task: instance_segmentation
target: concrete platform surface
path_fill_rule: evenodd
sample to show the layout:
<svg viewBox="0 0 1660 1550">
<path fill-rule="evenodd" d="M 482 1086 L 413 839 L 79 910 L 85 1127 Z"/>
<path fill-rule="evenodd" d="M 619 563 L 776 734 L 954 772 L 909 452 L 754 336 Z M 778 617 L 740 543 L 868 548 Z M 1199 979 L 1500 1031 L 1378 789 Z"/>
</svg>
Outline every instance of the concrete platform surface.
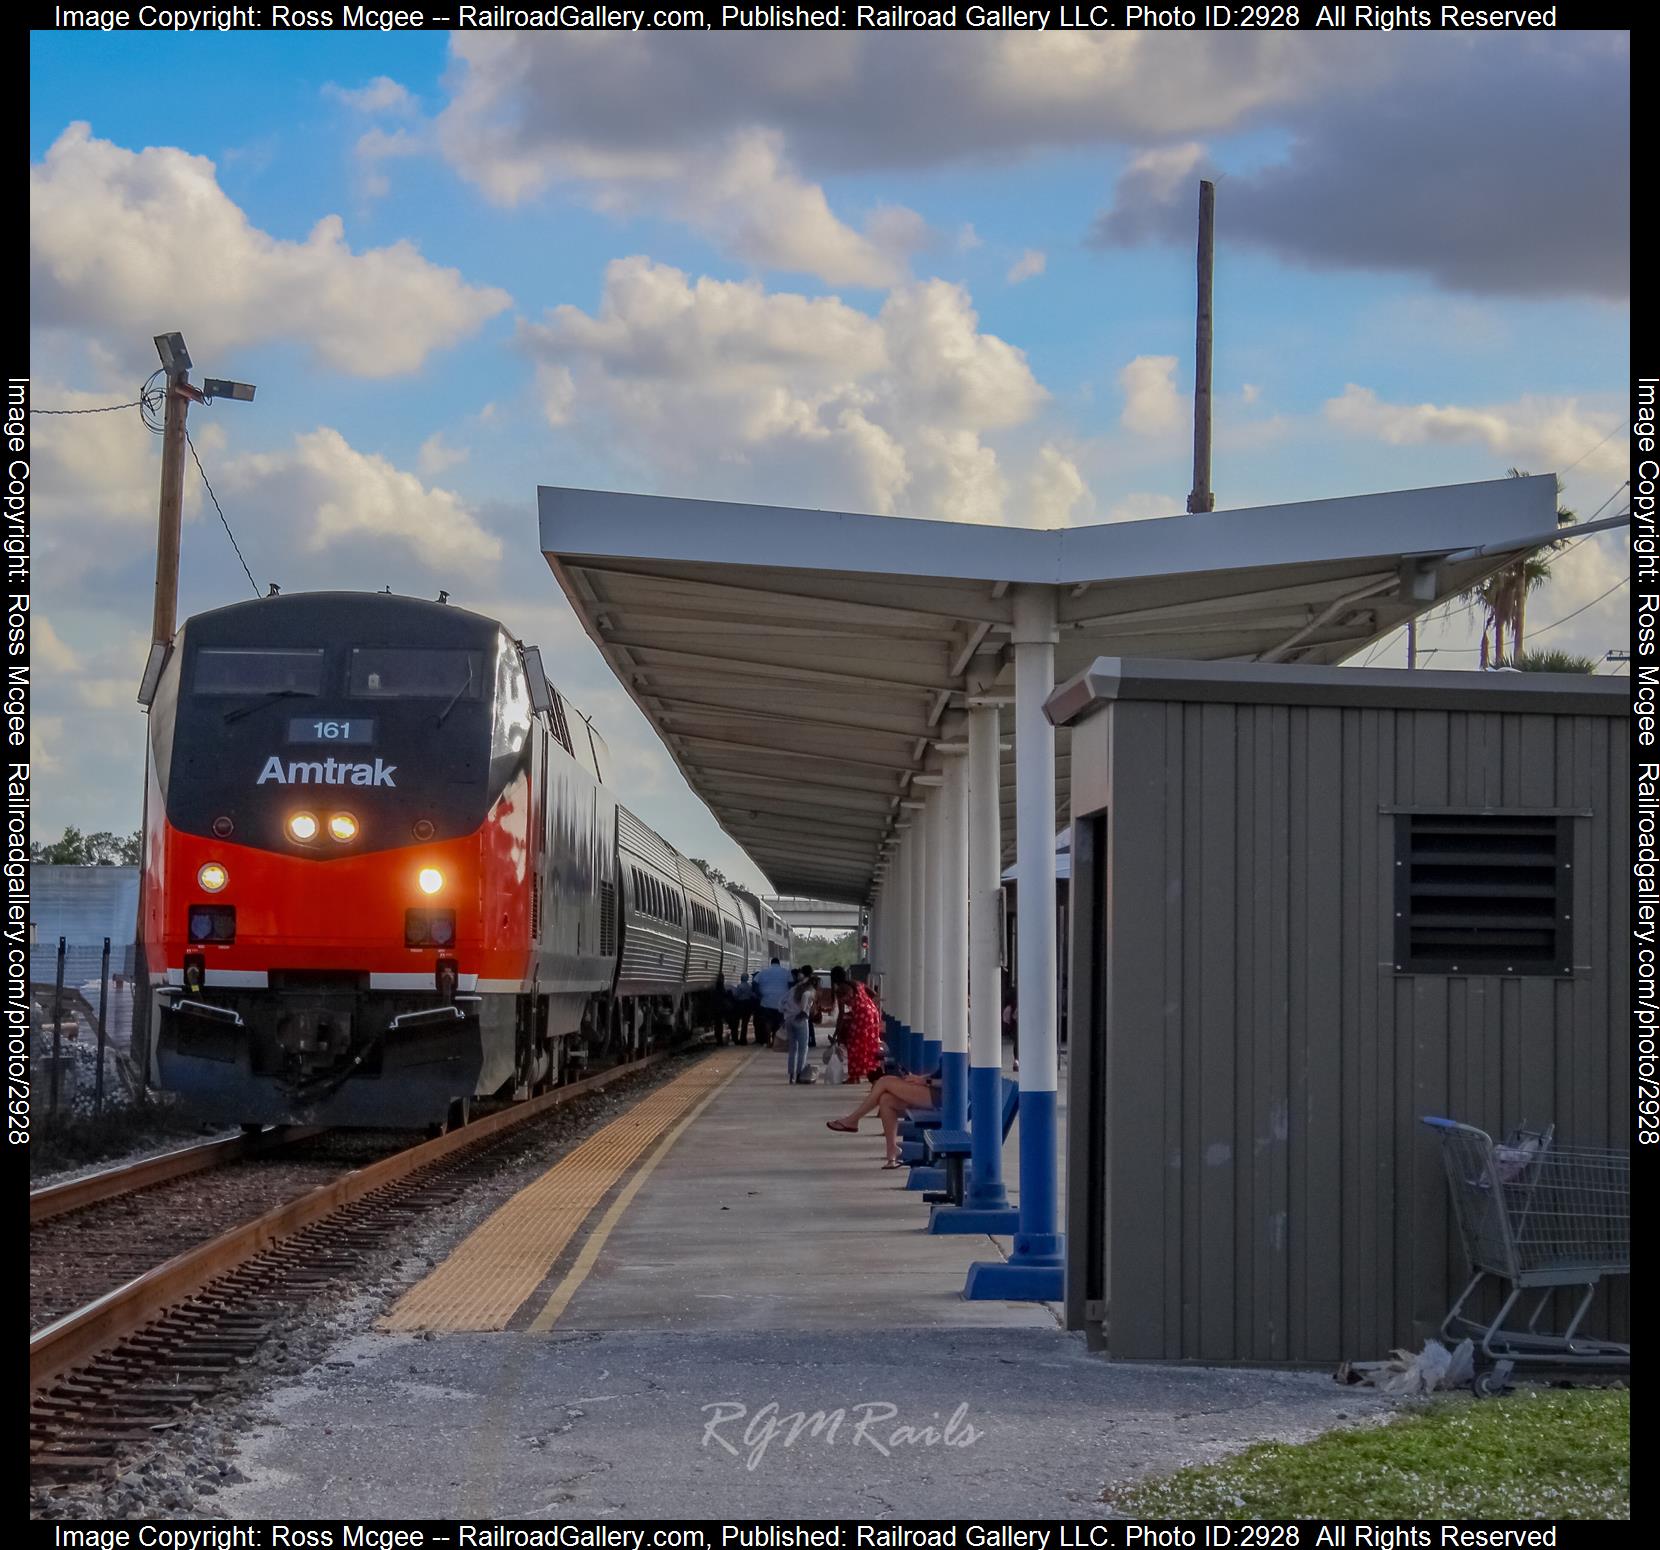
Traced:
<svg viewBox="0 0 1660 1550">
<path fill-rule="evenodd" d="M 744 1063 L 653 1169 L 592 1256 L 592 1266 L 551 1326 L 559 1331 L 797 1329 L 842 1330 L 861 1319 L 860 1309 L 879 1308 L 882 1327 L 1004 1326 L 1055 1329 L 1057 1316 L 1045 1305 L 965 1302 L 960 1295 L 971 1262 L 1006 1257 L 1010 1243 L 984 1236 L 938 1237 L 925 1233 L 928 1210 L 919 1193 L 905 1189 L 908 1170 L 884 1171 L 880 1126 L 874 1115 L 864 1120 L 858 1135 L 832 1133 L 824 1122 L 849 1110 L 865 1088 L 791 1085 L 784 1078 L 784 1052 L 738 1048 L 709 1058 Z M 1011 1136 L 1006 1166 L 1016 1169 L 1018 1148 Z"/>
<path fill-rule="evenodd" d="M 1349 1418 L 1383 1412 L 1388 1402 L 1335 1385 L 1328 1374 L 1113 1364 L 1085 1351 L 1081 1338 L 1038 1328 L 895 1330 L 886 1326 L 881 1282 L 846 1310 L 845 1329 L 630 1332 L 600 1334 L 367 1334 L 343 1343 L 306 1381 L 271 1397 L 271 1422 L 249 1436 L 235 1462 L 250 1481 L 221 1490 L 217 1508 L 229 1517 L 599 1517 L 856 1516 L 860 1517 L 1108 1515 L 1103 1486 L 1213 1458 L 1261 1438 L 1301 1439 Z"/>
<path fill-rule="evenodd" d="M 345 1339 L 299 1383 L 276 1392 L 236 1461 L 249 1483 L 222 1490 L 217 1504 L 230 1517 L 1046 1516 L 1106 1514 L 1102 1486 L 1216 1456 L 1260 1437 L 1302 1437 L 1377 1406 L 1322 1375 L 1112 1365 L 1059 1328 L 1056 1310 L 1043 1304 L 967 1303 L 959 1296 L 969 1263 L 1007 1254 L 1007 1240 L 926 1235 L 927 1208 L 900 1171 L 885 1172 L 875 1119 L 857 1137 L 827 1131 L 823 1121 L 851 1107 L 858 1090 L 787 1084 L 782 1051 L 721 1050 L 697 1068 L 705 1095 L 675 1123 L 673 1140 L 622 1168 L 597 1132 L 591 1220 L 556 1251 L 540 1239 L 558 1224 L 525 1190 L 489 1218 L 514 1230 L 472 1235 L 474 1257 L 505 1235 L 504 1264 L 517 1255 L 546 1270 L 502 1330 L 452 1324 L 365 1332 Z M 1005 1147 L 1012 1187 L 1018 1145 Z"/>
</svg>

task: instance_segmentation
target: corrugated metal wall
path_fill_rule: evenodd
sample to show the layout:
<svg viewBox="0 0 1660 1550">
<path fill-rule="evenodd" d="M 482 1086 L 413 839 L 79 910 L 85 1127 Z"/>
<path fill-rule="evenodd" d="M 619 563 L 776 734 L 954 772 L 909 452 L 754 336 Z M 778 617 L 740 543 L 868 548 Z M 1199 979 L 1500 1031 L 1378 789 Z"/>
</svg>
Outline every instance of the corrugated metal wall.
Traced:
<svg viewBox="0 0 1660 1550">
<path fill-rule="evenodd" d="M 1521 1123 L 1555 1123 L 1564 1142 L 1628 1145 L 1628 726 L 1614 717 L 1122 700 L 1075 727 L 1073 809 L 1079 823 L 1075 891 L 1071 1184 L 1072 1222 L 1068 1321 L 1103 1331 L 1114 1355 L 1214 1361 L 1315 1362 L 1377 1357 L 1433 1334 L 1467 1271 L 1450 1213 L 1439 1151 L 1419 1116 L 1444 1114 L 1497 1133 Z M 1565 809 L 1574 813 L 1573 974 L 1567 978 L 1397 974 L 1394 965 L 1395 808 Z M 1620 1336 L 1630 1323 L 1625 1281 L 1600 1296 L 1591 1324 Z M 1093 1105 L 1104 1127 L 1079 1125 Z"/>
</svg>

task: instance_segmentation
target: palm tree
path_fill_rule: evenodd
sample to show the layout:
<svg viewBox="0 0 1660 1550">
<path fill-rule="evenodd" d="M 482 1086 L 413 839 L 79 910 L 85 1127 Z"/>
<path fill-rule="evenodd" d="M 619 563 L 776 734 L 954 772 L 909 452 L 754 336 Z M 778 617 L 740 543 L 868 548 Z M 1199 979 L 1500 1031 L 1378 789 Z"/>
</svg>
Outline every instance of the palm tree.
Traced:
<svg viewBox="0 0 1660 1550">
<path fill-rule="evenodd" d="M 1562 673 L 1593 674 L 1598 664 L 1597 659 L 1559 650 L 1531 651 L 1519 654 L 1511 664 L 1523 671 Z"/>
<path fill-rule="evenodd" d="M 1523 653 L 1526 604 L 1528 596 L 1549 581 L 1552 566 L 1551 551 L 1560 547 L 1560 541 L 1534 551 L 1481 582 L 1462 595 L 1465 601 L 1478 604 L 1484 609 L 1484 622 L 1479 661 L 1483 669 L 1516 661 Z M 1563 527 L 1577 521 L 1576 513 L 1560 504 L 1561 482 L 1558 478 L 1558 524 Z M 1528 477 L 1528 472 L 1513 467 L 1508 470 L 1509 477 Z"/>
</svg>

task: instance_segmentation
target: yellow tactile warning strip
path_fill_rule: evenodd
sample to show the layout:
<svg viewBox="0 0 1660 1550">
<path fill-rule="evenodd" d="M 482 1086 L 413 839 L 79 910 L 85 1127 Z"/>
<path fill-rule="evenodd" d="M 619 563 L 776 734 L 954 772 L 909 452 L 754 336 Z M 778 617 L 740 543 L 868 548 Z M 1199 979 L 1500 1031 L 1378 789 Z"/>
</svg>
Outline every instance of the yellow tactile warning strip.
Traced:
<svg viewBox="0 0 1660 1550">
<path fill-rule="evenodd" d="M 522 1303 L 535 1291 L 595 1207 L 660 1139 L 665 1152 L 706 1101 L 736 1076 L 749 1058 L 711 1057 L 645 1098 L 559 1160 L 546 1173 L 511 1198 L 468 1236 L 437 1268 L 401 1297 L 379 1324 L 385 1330 L 486 1331 L 504 1329 Z M 592 1263 L 591 1257 L 573 1285 L 569 1275 L 550 1301 L 561 1309 Z M 628 1188 L 604 1223 L 606 1236 L 634 1192 Z"/>
</svg>

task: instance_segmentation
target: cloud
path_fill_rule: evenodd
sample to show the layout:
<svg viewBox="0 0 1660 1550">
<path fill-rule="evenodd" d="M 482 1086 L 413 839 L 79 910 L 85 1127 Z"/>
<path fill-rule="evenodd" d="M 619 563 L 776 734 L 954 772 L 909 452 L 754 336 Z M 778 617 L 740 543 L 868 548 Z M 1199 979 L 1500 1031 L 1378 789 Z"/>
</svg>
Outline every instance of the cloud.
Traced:
<svg viewBox="0 0 1660 1550">
<path fill-rule="evenodd" d="M 31 422 L 32 448 L 31 488 L 35 505 L 34 542 L 40 575 L 61 583 L 73 583 L 94 575 L 107 575 L 155 551 L 161 438 L 147 429 L 136 408 L 103 413 L 38 416 Z M 132 385 L 82 390 L 40 381 L 34 386 L 38 403 L 57 409 L 93 409 L 130 398 Z M 226 439 L 222 428 L 198 414 L 190 428 L 198 453 L 209 466 Z M 183 516 L 187 528 L 200 517 L 204 502 L 200 478 L 193 463 L 187 466 L 183 490 Z"/>
<path fill-rule="evenodd" d="M 34 608 L 31 612 L 29 631 L 31 665 L 53 674 L 74 672 L 79 666 L 78 655 L 65 644 L 44 613 Z"/>
<path fill-rule="evenodd" d="M 1090 494 L 1087 484 L 1073 459 L 1055 445 L 1047 443 L 1040 447 L 1027 476 L 1023 511 L 1030 526 L 1052 528 L 1070 525 L 1088 511 Z"/>
<path fill-rule="evenodd" d="M 1478 407 L 1431 404 L 1395 404 L 1384 401 L 1373 390 L 1350 383 L 1342 394 L 1323 405 L 1326 422 L 1354 436 L 1396 446 L 1439 444 L 1484 446 L 1497 462 L 1547 472 L 1577 464 L 1582 478 L 1619 478 L 1624 470 L 1624 449 L 1617 437 L 1601 440 L 1618 418 L 1617 410 L 1601 416 L 1581 409 L 1578 399 L 1528 397 L 1506 404 Z"/>
<path fill-rule="evenodd" d="M 307 340 L 320 361 L 352 376 L 380 378 L 416 371 L 433 352 L 458 343 L 508 306 L 510 299 L 501 289 L 469 285 L 457 271 L 428 263 L 410 241 L 353 253 L 338 215 L 323 216 L 302 243 L 275 238 L 255 227 L 219 186 L 212 161 L 164 146 L 133 152 L 92 136 L 87 123 L 71 124 L 30 172 L 31 301 L 36 323 L 77 333 L 130 338 L 135 318 L 166 321 L 218 354 L 241 344 L 277 339 Z"/>
<path fill-rule="evenodd" d="M 417 456 L 417 465 L 421 473 L 430 477 L 466 461 L 470 455 L 469 449 L 453 447 L 445 439 L 442 432 L 435 432 L 422 443 Z"/>
<path fill-rule="evenodd" d="M 687 493 L 976 520 L 1022 520 L 1026 502 L 1012 500 L 1008 472 L 991 437 L 1030 423 L 1048 398 L 1020 350 L 982 331 L 966 290 L 939 280 L 897 287 L 874 317 L 835 298 L 769 292 L 758 283 L 692 279 L 679 270 L 637 256 L 610 264 L 600 304 L 592 314 L 567 305 L 520 329 L 519 344 L 537 364 L 539 387 L 550 424 L 599 430 L 616 448 Z M 1046 463 L 1048 512 L 1076 501 L 1063 499 L 1066 477 L 1057 452 Z"/>
<path fill-rule="evenodd" d="M 403 85 L 389 77 L 382 75 L 374 78 L 360 88 L 348 89 L 331 82 L 322 87 L 324 96 L 365 115 L 415 116 L 420 110 L 414 95 Z"/>
<path fill-rule="evenodd" d="M 664 165 L 684 146 L 709 146 L 757 125 L 777 127 L 809 173 L 936 165 L 1047 148 L 1221 131 L 1251 122 L 1265 111 L 1390 73 L 1379 40 L 1313 39 L 1293 34 L 1249 38 L 1057 35 L 737 37 L 469 35 L 452 39 L 459 80 L 444 119 L 446 147 L 460 170 L 509 202 L 561 175 L 618 175 Z"/>
<path fill-rule="evenodd" d="M 878 216 L 859 232 L 835 216 L 819 180 L 828 175 L 960 162 L 1049 148 L 1236 127 L 1271 105 L 1301 99 L 1339 77 L 1376 73 L 1368 55 L 1328 39 L 1326 69 L 1307 40 L 1293 36 L 1235 39 L 1120 37 L 682 37 L 467 35 L 453 37 L 454 94 L 437 121 L 439 145 L 457 171 L 501 205 L 518 204 L 554 186 L 573 186 L 603 209 L 668 211 L 748 263 L 815 275 L 829 283 L 884 287 L 900 280 L 911 238 L 896 244 Z"/>
<path fill-rule="evenodd" d="M 748 261 L 769 268 L 816 275 L 830 284 L 885 288 L 903 277 L 905 252 L 918 244 L 926 228 L 914 213 L 890 207 L 879 212 L 864 235 L 837 219 L 821 187 L 800 179 L 788 165 L 781 134 L 753 129 L 739 134 L 713 154 L 691 160 L 671 180 L 680 186 L 668 202 L 678 216 Z"/>
<path fill-rule="evenodd" d="M 1047 260 L 1044 251 L 1033 249 L 1026 249 L 1008 271 L 1006 276 L 1007 284 L 1017 285 L 1026 280 L 1043 274 L 1046 270 Z"/>
<path fill-rule="evenodd" d="M 360 136 L 353 149 L 360 184 L 365 195 L 372 198 L 382 197 L 390 191 L 390 179 L 382 169 L 387 161 L 414 157 L 427 153 L 429 147 L 424 137 L 401 128 L 389 133 L 375 126 Z"/>
<path fill-rule="evenodd" d="M 1112 205 L 1097 220 L 1092 240 L 1102 246 L 1190 242 L 1194 218 L 1192 176 L 1219 174 L 1218 223 L 1227 238 L 1311 266 L 1422 273 L 1447 290 L 1474 293 L 1624 299 L 1630 288 L 1629 40 L 1605 33 L 1541 47 L 1537 38 L 1402 39 L 1387 48 L 1391 57 L 1409 65 L 1384 91 L 1340 90 L 1291 106 L 1279 117 L 1291 139 L 1282 157 L 1266 166 L 1237 169 L 1225 149 L 1191 143 L 1149 151 L 1133 160 L 1119 178 Z"/>
<path fill-rule="evenodd" d="M 477 577 L 493 571 L 502 554 L 501 540 L 483 527 L 458 496 L 441 488 L 424 486 L 418 478 L 383 457 L 354 449 L 336 429 L 320 428 L 296 437 L 290 449 L 246 454 L 228 461 L 222 483 L 251 530 L 292 533 L 302 551 L 316 556 L 341 550 L 366 557 L 392 544 L 429 572 L 442 577 L 456 571 Z"/>
<path fill-rule="evenodd" d="M 1181 514 L 1186 508 L 1185 498 L 1153 492 L 1128 492 L 1120 497 L 1109 507 L 1104 520 L 1111 523 L 1147 520 Z"/>
<path fill-rule="evenodd" d="M 1177 363 L 1176 356 L 1138 356 L 1121 369 L 1118 381 L 1125 397 L 1120 419 L 1125 429 L 1143 436 L 1156 437 L 1166 436 L 1180 429 L 1185 422 L 1186 407 L 1174 384 L 1174 374 Z"/>
</svg>

